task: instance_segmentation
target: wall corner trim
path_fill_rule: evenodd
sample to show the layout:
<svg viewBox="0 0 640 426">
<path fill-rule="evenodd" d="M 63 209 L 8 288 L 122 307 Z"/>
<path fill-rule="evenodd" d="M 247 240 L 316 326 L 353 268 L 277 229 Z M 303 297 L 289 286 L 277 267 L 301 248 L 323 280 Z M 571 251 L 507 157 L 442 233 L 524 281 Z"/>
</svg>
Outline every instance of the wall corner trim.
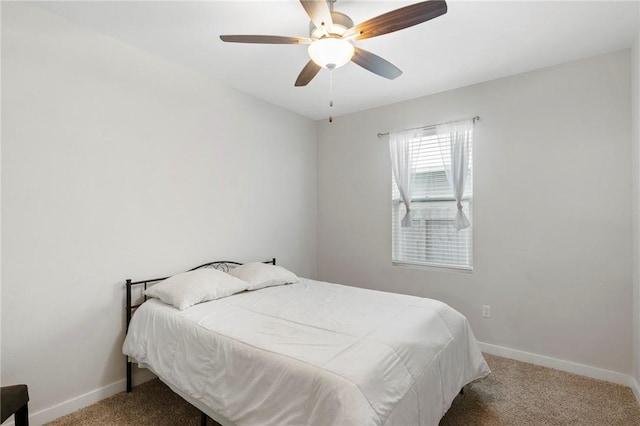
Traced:
<svg viewBox="0 0 640 426">
<path fill-rule="evenodd" d="M 630 376 L 630 386 L 638 403 L 640 404 L 640 385 L 636 379 L 634 377 Z"/>
<path fill-rule="evenodd" d="M 559 359 L 504 347 L 486 343 L 478 342 L 482 352 L 515 360 L 580 375 L 595 379 L 602 380 L 630 387 L 633 391 L 636 398 L 640 404 L 640 390 L 638 384 L 632 376 L 618 372 Z"/>
</svg>

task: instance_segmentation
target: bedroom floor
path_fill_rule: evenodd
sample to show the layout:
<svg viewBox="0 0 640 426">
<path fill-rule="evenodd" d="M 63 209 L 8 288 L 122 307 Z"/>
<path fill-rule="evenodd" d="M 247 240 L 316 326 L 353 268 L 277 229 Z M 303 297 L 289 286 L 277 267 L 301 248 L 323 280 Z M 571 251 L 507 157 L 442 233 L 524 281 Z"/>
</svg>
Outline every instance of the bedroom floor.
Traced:
<svg viewBox="0 0 640 426">
<path fill-rule="evenodd" d="M 439 425 L 640 425 L 640 407 L 629 388 L 568 373 L 489 355 L 485 355 L 493 373 L 489 376 L 465 387 L 465 394 L 458 396 Z M 121 393 L 47 424 L 53 426 L 82 425 L 110 425 L 114 426 L 135 425 L 195 425 L 199 425 L 199 412 L 176 395 L 158 380 L 153 380 L 135 388 L 131 394 Z"/>
</svg>

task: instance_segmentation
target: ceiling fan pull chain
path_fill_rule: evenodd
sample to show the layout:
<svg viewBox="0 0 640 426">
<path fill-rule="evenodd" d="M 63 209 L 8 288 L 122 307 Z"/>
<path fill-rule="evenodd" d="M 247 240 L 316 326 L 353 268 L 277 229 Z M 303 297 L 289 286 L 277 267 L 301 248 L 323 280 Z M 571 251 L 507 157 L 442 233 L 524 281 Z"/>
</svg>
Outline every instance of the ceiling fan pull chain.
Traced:
<svg viewBox="0 0 640 426">
<path fill-rule="evenodd" d="M 333 68 L 329 69 L 329 98 L 330 96 L 329 104 L 330 108 L 333 108 Z M 329 117 L 330 124 L 333 120 L 331 113 Z"/>
<path fill-rule="evenodd" d="M 329 93 L 330 97 L 329 106 L 332 107 L 333 107 L 333 70 L 330 70 L 329 87 Z"/>
</svg>

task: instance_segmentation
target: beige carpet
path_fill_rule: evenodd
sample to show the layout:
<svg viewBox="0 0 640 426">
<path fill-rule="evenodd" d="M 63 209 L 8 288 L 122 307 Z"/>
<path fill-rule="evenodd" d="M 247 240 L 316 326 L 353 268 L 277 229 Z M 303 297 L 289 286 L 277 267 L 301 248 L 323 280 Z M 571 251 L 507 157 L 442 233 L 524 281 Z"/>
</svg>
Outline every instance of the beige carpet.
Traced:
<svg viewBox="0 0 640 426">
<path fill-rule="evenodd" d="M 466 386 L 464 395 L 459 395 L 448 412 L 442 420 L 440 425 L 611 425 L 640 426 L 640 408 L 629 388 L 554 370 L 493 356 L 485 355 L 493 372 L 490 376 Z M 199 412 L 176 395 L 157 379 L 134 388 L 131 394 L 121 393 L 50 423 L 51 426 L 82 425 L 116 426 L 121 425 L 199 425 Z"/>
</svg>

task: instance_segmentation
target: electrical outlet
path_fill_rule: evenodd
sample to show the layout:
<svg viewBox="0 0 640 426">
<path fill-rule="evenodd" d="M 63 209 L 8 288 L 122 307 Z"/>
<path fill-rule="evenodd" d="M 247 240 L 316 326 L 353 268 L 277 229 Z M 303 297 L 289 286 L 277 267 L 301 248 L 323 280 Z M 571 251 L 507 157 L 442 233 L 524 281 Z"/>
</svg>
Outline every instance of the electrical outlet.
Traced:
<svg viewBox="0 0 640 426">
<path fill-rule="evenodd" d="M 482 316 L 485 318 L 490 318 L 491 316 L 491 309 L 490 305 L 482 305 Z"/>
</svg>

